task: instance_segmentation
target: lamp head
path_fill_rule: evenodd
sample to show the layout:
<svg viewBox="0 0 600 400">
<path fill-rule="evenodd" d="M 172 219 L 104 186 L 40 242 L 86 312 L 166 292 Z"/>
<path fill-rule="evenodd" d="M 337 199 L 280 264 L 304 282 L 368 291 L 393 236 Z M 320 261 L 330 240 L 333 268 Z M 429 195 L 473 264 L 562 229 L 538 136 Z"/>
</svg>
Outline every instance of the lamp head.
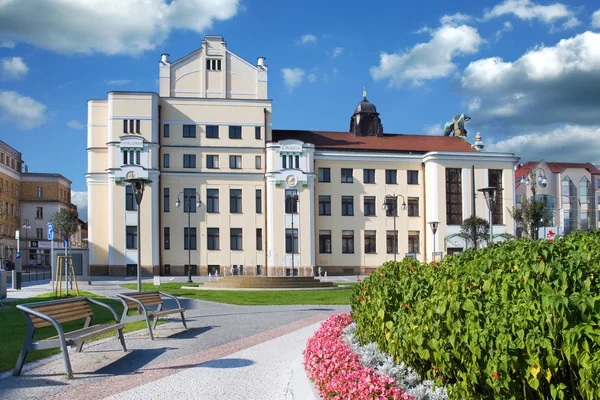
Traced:
<svg viewBox="0 0 600 400">
<path fill-rule="evenodd" d="M 406 210 L 406 204 L 404 201 L 401 206 L 401 210 L 404 210 L 402 211 Z"/>
<path fill-rule="evenodd" d="M 539 186 L 542 188 L 545 188 L 547 185 L 547 179 L 543 176 L 539 176 L 537 181 Z"/>
<path fill-rule="evenodd" d="M 433 233 L 435 235 L 437 231 L 439 223 L 438 221 L 430 221 L 429 223 Z"/>
<path fill-rule="evenodd" d="M 176 208 L 179 208 L 181 205 L 181 201 L 178 199 L 175 204 Z"/>
</svg>

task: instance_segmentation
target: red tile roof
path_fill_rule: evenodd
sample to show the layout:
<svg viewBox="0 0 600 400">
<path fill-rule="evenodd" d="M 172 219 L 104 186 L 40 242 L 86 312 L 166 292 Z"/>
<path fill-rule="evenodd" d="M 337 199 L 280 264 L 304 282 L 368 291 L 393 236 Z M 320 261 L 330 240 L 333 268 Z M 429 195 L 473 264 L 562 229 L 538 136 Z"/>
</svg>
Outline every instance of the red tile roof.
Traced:
<svg viewBox="0 0 600 400">
<path fill-rule="evenodd" d="M 546 162 L 549 168 L 551 173 L 560 173 L 569 168 L 585 168 L 589 172 L 593 174 L 600 174 L 600 170 L 590 163 L 572 163 L 550 162 Z M 521 165 L 517 165 L 515 172 L 515 179 L 517 180 L 524 176 L 526 176 L 530 173 L 532 169 L 536 167 L 541 161 L 537 161 L 533 162 L 531 161 Z"/>
<path fill-rule="evenodd" d="M 476 152 L 468 142 L 458 137 L 448 136 L 437 136 L 394 134 L 386 134 L 382 137 L 357 137 L 348 132 L 315 131 L 301 130 L 273 130 L 273 141 L 277 142 L 282 140 L 293 139 L 299 140 L 306 143 L 313 143 L 317 149 L 375 151 L 420 152 L 440 151 L 459 152 Z"/>
</svg>

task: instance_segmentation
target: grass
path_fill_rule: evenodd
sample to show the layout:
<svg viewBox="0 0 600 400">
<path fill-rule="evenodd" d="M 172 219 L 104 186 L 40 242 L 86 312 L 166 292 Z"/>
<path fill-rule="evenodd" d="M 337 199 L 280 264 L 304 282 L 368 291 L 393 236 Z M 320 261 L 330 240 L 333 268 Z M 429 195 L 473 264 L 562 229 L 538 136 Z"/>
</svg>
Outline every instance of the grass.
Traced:
<svg viewBox="0 0 600 400">
<path fill-rule="evenodd" d="M 4 308 L 0 308 L 0 336 L 1 340 L 0 347 L 0 372 L 13 369 L 23 344 L 27 331 L 27 323 L 23 312 L 17 309 L 15 305 L 60 299 L 50 293 L 31 298 L 8 302 L 4 302 Z M 94 313 L 92 324 L 108 323 L 115 322 L 110 311 L 92 304 L 91 307 Z M 100 300 L 113 308 L 120 318 L 123 310 L 121 302 L 80 290 L 80 295 Z M 60 349 L 45 349 L 47 350 L 31 351 L 27 354 L 26 362 L 34 361 L 60 352 Z M 37 330 L 34 336 L 35 340 L 43 339 L 58 335 L 52 327 L 44 327 Z M 84 320 L 67 322 L 62 324 L 65 332 L 83 328 Z M 126 324 L 123 332 L 128 332 L 146 328 L 145 320 Z M 112 332 L 95 339 L 112 336 L 116 338 L 116 332 Z"/>
<path fill-rule="evenodd" d="M 162 283 L 159 288 L 150 283 L 141 285 L 144 291 L 159 290 L 175 296 L 208 301 L 238 305 L 348 305 L 350 300 L 351 290 L 293 290 L 269 291 L 205 290 L 199 290 L 181 289 L 189 284 L 184 283 L 168 282 L 170 283 Z M 137 290 L 136 284 L 126 284 L 121 286 L 128 289 Z M 346 286 L 354 284 L 349 282 Z"/>
</svg>

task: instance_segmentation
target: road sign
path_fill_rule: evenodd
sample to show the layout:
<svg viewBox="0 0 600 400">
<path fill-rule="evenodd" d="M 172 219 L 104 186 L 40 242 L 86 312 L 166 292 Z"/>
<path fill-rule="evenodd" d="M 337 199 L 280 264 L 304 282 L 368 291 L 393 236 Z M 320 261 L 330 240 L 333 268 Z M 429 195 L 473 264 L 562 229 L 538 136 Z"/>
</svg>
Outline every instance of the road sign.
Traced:
<svg viewBox="0 0 600 400">
<path fill-rule="evenodd" d="M 67 239 L 64 239 L 63 242 L 63 246 L 66 247 L 68 246 L 68 242 Z"/>
<path fill-rule="evenodd" d="M 17 252 L 16 254 L 16 258 L 19 259 L 21 258 L 21 256 L 20 252 Z"/>
<path fill-rule="evenodd" d="M 48 230 L 53 231 L 54 226 L 52 222 L 48 222 L 47 224 Z"/>
<path fill-rule="evenodd" d="M 47 236 L 47 240 L 52 241 L 54 237 L 53 230 L 50 230 L 49 228 Z"/>
</svg>

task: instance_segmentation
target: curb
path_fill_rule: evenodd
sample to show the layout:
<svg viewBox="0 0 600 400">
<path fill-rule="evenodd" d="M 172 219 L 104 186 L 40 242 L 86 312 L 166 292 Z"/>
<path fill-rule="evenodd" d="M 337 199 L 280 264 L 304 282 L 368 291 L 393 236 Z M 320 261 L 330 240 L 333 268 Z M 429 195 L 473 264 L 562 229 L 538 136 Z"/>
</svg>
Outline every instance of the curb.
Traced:
<svg viewBox="0 0 600 400">
<path fill-rule="evenodd" d="M 293 361 L 292 366 L 292 378 L 291 382 L 292 390 L 292 400 L 322 400 L 313 384 L 309 379 L 302 364 L 303 359 L 302 355 Z"/>
</svg>

